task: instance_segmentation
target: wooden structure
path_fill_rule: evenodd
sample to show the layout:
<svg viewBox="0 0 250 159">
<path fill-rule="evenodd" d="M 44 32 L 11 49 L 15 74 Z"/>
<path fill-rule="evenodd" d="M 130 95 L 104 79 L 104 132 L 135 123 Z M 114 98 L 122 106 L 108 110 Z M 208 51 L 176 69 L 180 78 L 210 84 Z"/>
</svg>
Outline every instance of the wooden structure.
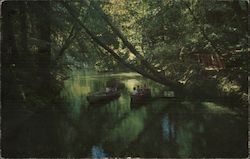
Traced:
<svg viewBox="0 0 250 159">
<path fill-rule="evenodd" d="M 203 53 L 205 54 L 199 53 L 195 53 L 188 56 L 188 57 L 198 62 L 199 63 L 204 65 L 206 70 L 220 70 L 225 69 L 225 65 L 222 57 L 216 53 Z"/>
</svg>

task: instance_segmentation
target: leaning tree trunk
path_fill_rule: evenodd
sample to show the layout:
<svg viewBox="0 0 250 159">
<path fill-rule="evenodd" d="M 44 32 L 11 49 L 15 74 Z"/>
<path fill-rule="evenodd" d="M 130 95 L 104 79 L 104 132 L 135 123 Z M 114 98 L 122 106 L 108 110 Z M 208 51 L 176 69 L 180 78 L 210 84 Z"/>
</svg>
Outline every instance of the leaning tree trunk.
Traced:
<svg viewBox="0 0 250 159">
<path fill-rule="evenodd" d="M 134 48 L 131 43 L 128 42 L 125 38 L 119 31 L 118 29 L 113 26 L 112 25 L 112 30 L 117 33 L 124 43 L 130 50 L 133 54 L 135 54 L 138 59 L 143 63 L 144 69 L 138 67 L 131 64 L 127 62 L 123 59 L 113 50 L 105 44 L 95 35 L 81 22 L 78 17 L 74 10 L 67 3 L 63 2 L 60 3 L 66 8 L 73 18 L 85 31 L 92 39 L 92 40 L 104 49 L 119 62 L 125 66 L 126 67 L 140 74 L 145 77 L 171 88 L 179 95 L 184 95 L 185 93 L 186 92 L 178 82 L 171 81 L 167 79 L 161 75 L 159 77 L 159 73 L 151 67 L 151 66 Z M 110 21 L 109 24 L 111 24 Z"/>
<path fill-rule="evenodd" d="M 93 9 L 98 10 L 101 16 L 106 22 L 110 27 L 113 32 L 120 38 L 125 46 L 129 49 L 132 54 L 136 56 L 137 60 L 141 63 L 143 67 L 147 69 L 148 71 L 149 72 L 158 79 L 160 79 L 157 81 L 161 81 L 165 83 L 163 84 L 166 85 L 170 87 L 176 91 L 177 92 L 184 92 L 183 88 L 181 84 L 175 81 L 170 80 L 164 75 L 157 71 L 156 68 L 149 63 L 136 49 L 121 32 L 118 27 L 116 27 L 112 21 L 100 7 L 94 3 L 93 4 Z"/>
</svg>

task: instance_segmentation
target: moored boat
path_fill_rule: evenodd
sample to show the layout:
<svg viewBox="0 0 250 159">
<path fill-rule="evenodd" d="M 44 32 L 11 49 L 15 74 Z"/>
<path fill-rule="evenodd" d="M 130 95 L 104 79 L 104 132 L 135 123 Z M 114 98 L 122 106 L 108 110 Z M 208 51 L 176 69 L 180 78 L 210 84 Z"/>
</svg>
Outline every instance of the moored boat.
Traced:
<svg viewBox="0 0 250 159">
<path fill-rule="evenodd" d="M 134 105 L 147 103 L 150 99 L 151 97 L 151 90 L 149 89 L 144 89 L 144 90 L 134 95 L 131 95 L 131 104 Z"/>
<path fill-rule="evenodd" d="M 90 103 L 95 103 L 109 101 L 116 99 L 116 98 L 120 97 L 120 91 L 114 91 L 106 92 L 102 91 L 104 92 L 98 92 L 90 94 L 87 97 L 87 101 Z"/>
</svg>

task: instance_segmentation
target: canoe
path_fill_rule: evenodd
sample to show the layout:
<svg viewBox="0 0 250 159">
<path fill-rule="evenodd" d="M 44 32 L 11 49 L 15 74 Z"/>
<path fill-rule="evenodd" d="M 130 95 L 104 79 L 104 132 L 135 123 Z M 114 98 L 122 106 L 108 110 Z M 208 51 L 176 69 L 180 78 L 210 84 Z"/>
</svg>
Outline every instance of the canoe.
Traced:
<svg viewBox="0 0 250 159">
<path fill-rule="evenodd" d="M 90 94 L 87 97 L 87 101 L 90 103 L 95 103 L 102 102 L 100 103 L 113 100 L 119 97 L 120 97 L 120 91 L 112 91 L 108 93 L 106 92 L 98 92 Z"/>
<path fill-rule="evenodd" d="M 151 98 L 151 90 L 149 89 L 145 89 L 147 90 L 144 90 L 141 92 L 135 95 L 131 95 L 131 103 L 132 105 L 143 104 L 147 103 Z"/>
</svg>

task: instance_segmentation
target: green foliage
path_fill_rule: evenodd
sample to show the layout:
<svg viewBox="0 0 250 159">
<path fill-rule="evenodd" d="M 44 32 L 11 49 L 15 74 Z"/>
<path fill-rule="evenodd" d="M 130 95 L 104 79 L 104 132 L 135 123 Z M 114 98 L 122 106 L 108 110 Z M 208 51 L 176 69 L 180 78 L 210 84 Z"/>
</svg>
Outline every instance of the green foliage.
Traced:
<svg viewBox="0 0 250 159">
<path fill-rule="evenodd" d="M 187 87 L 192 83 L 197 85 L 192 87 L 202 92 L 201 87 L 206 89 L 206 84 L 212 87 L 216 90 L 217 80 L 210 77 L 210 74 L 200 74 L 204 71 L 205 67 L 194 60 L 181 60 L 181 56 L 188 58 L 193 53 L 211 54 L 215 53 L 221 55 L 224 59 L 225 64 L 229 74 L 238 69 L 242 70 L 240 74 L 246 72 L 247 68 L 247 37 L 249 37 L 247 30 L 247 12 L 246 8 L 247 2 L 233 1 L 228 2 L 224 1 L 199 1 L 195 0 L 183 1 L 165 1 L 161 0 L 155 1 L 120 1 L 111 0 L 107 1 L 97 1 L 89 3 L 89 15 L 85 23 L 86 25 L 99 39 L 118 53 L 121 58 L 130 64 L 142 69 L 142 63 L 138 57 L 133 56 L 122 42 L 111 29 L 106 21 L 102 17 L 102 11 L 93 9 L 93 4 L 100 7 L 106 13 L 113 23 L 144 58 L 159 72 L 165 75 L 166 77 L 175 81 L 186 81 Z M 99 56 L 95 53 L 95 65 L 98 70 L 112 70 L 117 67 L 121 67 L 104 51 L 104 55 Z M 196 78 L 202 75 L 204 77 L 203 81 Z M 85 8 L 88 6 L 80 6 L 80 8 Z M 76 6 L 82 3 L 75 3 Z"/>
<path fill-rule="evenodd" d="M 202 80 L 198 78 L 204 70 L 203 66 L 197 63 L 197 61 L 188 59 L 184 60 L 180 57 L 188 57 L 194 53 L 201 53 L 206 54 L 216 53 L 223 57 L 226 67 L 223 75 L 232 80 L 236 80 L 242 90 L 246 91 L 246 81 L 245 77 L 248 69 L 248 42 L 249 34 L 247 30 L 247 1 L 200 1 L 196 0 L 178 1 L 170 1 L 160 0 L 154 1 L 146 0 L 138 1 L 134 0 L 130 1 L 122 0 L 118 1 L 114 0 L 107 1 L 92 1 L 66 2 L 71 8 L 77 17 L 90 31 L 94 35 L 105 45 L 114 51 L 123 61 L 132 66 L 140 69 L 151 75 L 153 73 L 142 65 L 144 59 L 151 65 L 156 72 L 159 72 L 168 79 L 181 82 L 188 87 L 191 83 L 196 84 L 195 89 L 201 87 L 205 89 L 206 79 L 210 79 L 210 73 L 206 74 Z M 42 86 L 42 80 L 49 80 L 51 72 L 63 72 L 70 67 L 76 67 L 80 68 L 85 67 L 94 68 L 99 71 L 114 71 L 124 69 L 124 67 L 112 56 L 102 48 L 92 39 L 72 16 L 66 8 L 59 2 L 9 2 L 9 7 L 3 13 L 2 27 L 3 31 L 3 46 L 2 51 L 7 53 L 3 60 L 3 71 L 6 75 L 9 68 L 13 74 L 6 76 L 6 78 L 17 77 L 18 81 L 17 86 L 26 82 L 23 81 L 30 80 L 34 75 Z M 104 18 L 101 9 L 106 13 L 111 22 L 128 40 L 141 55 L 143 60 L 129 51 L 127 47 L 118 36 Z M 215 88 L 218 83 L 211 82 L 210 88 L 213 84 Z M 222 76 L 218 72 L 216 77 Z M 23 72 L 16 75 L 14 72 Z M 47 10 L 45 6 L 50 6 Z M 231 74 L 235 76 L 228 76 Z"/>
</svg>

